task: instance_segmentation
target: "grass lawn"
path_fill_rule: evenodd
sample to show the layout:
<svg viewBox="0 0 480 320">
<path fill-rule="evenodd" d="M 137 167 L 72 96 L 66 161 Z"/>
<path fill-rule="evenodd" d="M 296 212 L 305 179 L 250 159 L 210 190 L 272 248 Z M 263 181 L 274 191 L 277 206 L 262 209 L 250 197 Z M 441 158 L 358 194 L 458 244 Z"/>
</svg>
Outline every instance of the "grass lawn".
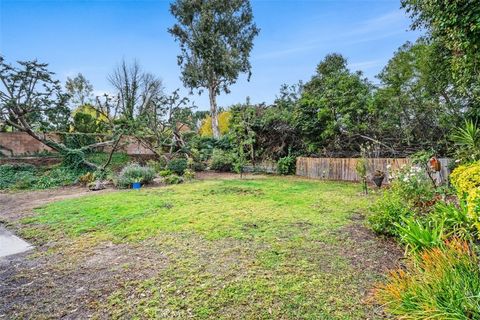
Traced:
<svg viewBox="0 0 480 320">
<path fill-rule="evenodd" d="M 353 184 L 312 181 L 294 178 L 266 177 L 246 180 L 209 180 L 167 187 L 115 192 L 56 202 L 39 209 L 36 216 L 23 220 L 23 235 L 40 243 L 50 242 L 65 243 L 62 253 L 69 265 L 82 264 L 103 243 L 110 243 L 114 247 L 130 248 L 119 259 L 120 269 L 127 274 L 136 274 L 139 265 L 143 266 L 141 276 L 115 282 L 111 289 L 102 291 L 89 305 L 94 317 L 137 318 L 256 319 L 370 319 L 382 317 L 374 307 L 364 301 L 371 286 L 381 275 L 377 267 L 381 261 L 379 249 L 375 238 L 358 239 L 352 236 L 352 225 L 359 227 L 359 221 L 351 220 L 366 212 L 372 199 L 361 195 L 361 186 Z M 47 256 L 60 249 L 53 248 L 41 254 Z"/>
</svg>

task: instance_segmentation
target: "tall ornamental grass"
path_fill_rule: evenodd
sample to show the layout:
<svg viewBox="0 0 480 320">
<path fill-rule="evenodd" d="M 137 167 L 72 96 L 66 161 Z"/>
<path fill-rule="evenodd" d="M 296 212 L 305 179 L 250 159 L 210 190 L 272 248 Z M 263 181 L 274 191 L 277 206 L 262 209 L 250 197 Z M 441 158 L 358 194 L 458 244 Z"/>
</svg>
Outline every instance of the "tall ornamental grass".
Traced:
<svg viewBox="0 0 480 320">
<path fill-rule="evenodd" d="M 378 286 L 375 291 L 375 298 L 383 305 L 387 312 L 401 319 L 480 319 L 480 271 L 478 258 L 465 242 L 458 240 L 452 240 L 443 246 L 426 250 L 413 259 L 405 269 L 398 270 L 391 273 L 386 283 Z"/>
</svg>

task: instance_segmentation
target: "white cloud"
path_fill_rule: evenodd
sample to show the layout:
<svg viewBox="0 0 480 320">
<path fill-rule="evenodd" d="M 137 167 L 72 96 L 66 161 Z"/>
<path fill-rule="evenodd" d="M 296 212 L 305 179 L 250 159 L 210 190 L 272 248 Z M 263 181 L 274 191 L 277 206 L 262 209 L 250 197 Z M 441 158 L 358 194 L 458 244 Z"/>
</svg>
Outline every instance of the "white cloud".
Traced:
<svg viewBox="0 0 480 320">
<path fill-rule="evenodd" d="M 351 45 L 361 43 L 370 42 L 386 38 L 400 34 L 406 31 L 405 25 L 406 17 L 404 13 L 400 10 L 396 10 L 364 21 L 355 26 L 351 26 L 348 31 L 321 37 L 313 41 L 309 41 L 297 43 L 288 43 L 289 47 L 285 47 L 255 55 L 255 60 L 260 60 L 280 58 L 313 50 L 328 46 L 332 44 Z"/>
</svg>

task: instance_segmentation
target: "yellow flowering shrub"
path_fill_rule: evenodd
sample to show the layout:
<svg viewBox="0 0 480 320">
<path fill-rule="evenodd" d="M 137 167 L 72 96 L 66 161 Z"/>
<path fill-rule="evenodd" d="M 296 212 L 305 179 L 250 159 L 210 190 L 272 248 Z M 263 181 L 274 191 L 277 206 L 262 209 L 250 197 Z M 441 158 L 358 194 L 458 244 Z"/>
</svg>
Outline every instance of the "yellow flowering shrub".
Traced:
<svg viewBox="0 0 480 320">
<path fill-rule="evenodd" d="M 480 214 L 480 188 L 473 188 L 475 189 L 471 189 L 467 196 L 466 200 L 467 202 L 467 211 L 469 216 L 474 222 L 476 228 L 480 231 L 479 212 Z"/>
<path fill-rule="evenodd" d="M 231 112 L 227 111 L 223 111 L 225 112 L 220 112 L 218 115 L 219 129 L 221 135 L 228 133 L 230 126 L 230 124 Z M 211 137 L 213 136 L 212 125 L 212 121 L 211 116 L 207 116 L 202 122 L 201 126 L 199 130 L 199 134 L 204 137 Z"/>
<path fill-rule="evenodd" d="M 480 162 L 477 162 L 460 166 L 453 171 L 450 176 L 451 183 L 456 189 L 459 198 L 467 201 L 467 210 L 469 217 L 473 222 L 478 230 L 480 230 L 480 225 L 479 221 L 480 213 Z"/>
<path fill-rule="evenodd" d="M 452 184 L 455 188 L 459 197 L 464 198 L 469 194 L 471 190 L 475 188 L 480 187 L 480 162 L 476 162 L 471 164 L 459 166 L 451 173 L 450 178 Z"/>
</svg>

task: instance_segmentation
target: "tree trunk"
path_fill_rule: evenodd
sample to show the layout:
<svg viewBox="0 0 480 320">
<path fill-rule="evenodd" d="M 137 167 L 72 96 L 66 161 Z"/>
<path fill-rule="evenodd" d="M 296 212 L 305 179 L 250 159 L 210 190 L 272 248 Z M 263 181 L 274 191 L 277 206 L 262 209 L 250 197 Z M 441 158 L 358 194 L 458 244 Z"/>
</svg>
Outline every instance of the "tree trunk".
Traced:
<svg viewBox="0 0 480 320">
<path fill-rule="evenodd" d="M 212 129 L 213 137 L 217 139 L 221 136 L 220 135 L 218 120 L 217 106 L 216 99 L 216 91 L 214 87 L 210 87 L 209 90 L 210 109 L 211 113 L 212 125 Z"/>
</svg>

